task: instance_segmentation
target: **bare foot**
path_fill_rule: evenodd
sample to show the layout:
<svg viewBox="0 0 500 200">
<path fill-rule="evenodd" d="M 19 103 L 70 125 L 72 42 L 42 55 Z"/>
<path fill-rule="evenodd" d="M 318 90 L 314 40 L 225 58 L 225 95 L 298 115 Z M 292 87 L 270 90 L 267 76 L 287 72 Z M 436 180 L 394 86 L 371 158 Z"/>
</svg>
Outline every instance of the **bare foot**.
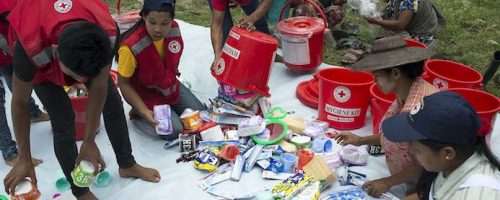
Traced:
<svg viewBox="0 0 500 200">
<path fill-rule="evenodd" d="M 9 160 L 5 160 L 6 164 L 12 167 L 18 162 L 18 158 L 20 157 L 16 157 L 16 158 Z M 32 161 L 35 167 L 42 163 L 43 161 L 40 159 L 32 158 Z"/>
<path fill-rule="evenodd" d="M 90 192 L 88 192 L 81 196 L 76 199 L 78 200 L 98 200 L 98 199 L 93 193 L 89 191 Z"/>
<path fill-rule="evenodd" d="M 49 121 L 50 119 L 49 115 L 45 112 L 41 112 L 43 113 L 40 113 L 40 115 L 36 117 L 31 117 L 31 123 L 33 123 L 45 121 Z"/>
<path fill-rule="evenodd" d="M 132 177 L 143 179 L 143 180 L 151 182 L 158 183 L 161 179 L 159 172 L 156 170 L 151 168 L 147 168 L 140 165 L 136 163 L 136 164 L 129 168 L 119 168 L 119 172 L 120 176 L 125 178 Z"/>
</svg>

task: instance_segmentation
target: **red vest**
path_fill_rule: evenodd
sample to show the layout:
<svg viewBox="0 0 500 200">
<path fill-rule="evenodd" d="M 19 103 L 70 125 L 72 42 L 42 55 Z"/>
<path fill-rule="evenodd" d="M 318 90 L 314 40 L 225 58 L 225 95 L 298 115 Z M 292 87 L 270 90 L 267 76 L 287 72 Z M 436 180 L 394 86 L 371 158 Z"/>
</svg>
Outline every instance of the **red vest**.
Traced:
<svg viewBox="0 0 500 200">
<path fill-rule="evenodd" d="M 139 95 L 147 107 L 152 110 L 155 105 L 168 104 L 172 105 L 178 102 L 179 96 L 179 82 L 176 77 L 176 73 L 183 50 L 183 42 L 178 24 L 174 21 L 171 26 L 170 34 L 163 39 L 164 45 L 165 59 L 162 60 L 148 34 L 144 24 L 138 27 L 128 38 L 124 38 L 122 44 L 130 48 L 137 62 L 137 66 L 131 80 L 131 84 Z"/>
<path fill-rule="evenodd" d="M 67 85 L 73 85 L 76 81 L 62 72 L 58 62 L 53 56 L 52 49 L 52 45 L 57 43 L 57 39 L 60 33 L 66 25 L 83 20 L 98 24 L 109 35 L 113 48 L 116 38 L 117 31 L 116 26 L 109 12 L 107 5 L 100 0 L 40 0 L 32 1 L 25 0 L 17 2 L 16 6 L 13 8 L 8 17 L 11 26 L 25 50 L 32 63 L 38 68 L 34 80 L 35 83 L 50 82 L 60 86 Z"/>
<path fill-rule="evenodd" d="M 11 49 L 9 46 L 9 25 L 8 23 L 0 22 L 0 67 L 3 67 L 12 64 L 12 59 L 11 55 L 12 55 Z M 2 14 L 7 11 L 11 10 L 14 3 L 13 0 L 1 0 L 0 3 L 0 14 Z"/>
</svg>

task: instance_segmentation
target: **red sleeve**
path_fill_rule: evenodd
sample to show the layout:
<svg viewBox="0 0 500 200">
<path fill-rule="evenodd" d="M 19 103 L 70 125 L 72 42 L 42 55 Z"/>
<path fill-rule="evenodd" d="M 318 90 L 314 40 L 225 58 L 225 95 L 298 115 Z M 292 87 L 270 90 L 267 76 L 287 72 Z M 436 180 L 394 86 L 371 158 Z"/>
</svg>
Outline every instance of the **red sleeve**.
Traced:
<svg viewBox="0 0 500 200">
<path fill-rule="evenodd" d="M 225 10 L 227 7 L 229 3 L 229 0 L 211 0 L 212 6 L 214 10 L 221 11 L 225 11 Z"/>
</svg>

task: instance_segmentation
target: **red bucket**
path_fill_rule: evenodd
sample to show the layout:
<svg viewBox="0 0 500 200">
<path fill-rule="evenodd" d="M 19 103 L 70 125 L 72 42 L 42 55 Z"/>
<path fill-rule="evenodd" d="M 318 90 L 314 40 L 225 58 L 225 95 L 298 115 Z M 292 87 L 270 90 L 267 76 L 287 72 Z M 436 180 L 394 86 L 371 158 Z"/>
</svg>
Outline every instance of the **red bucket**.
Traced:
<svg viewBox="0 0 500 200">
<path fill-rule="evenodd" d="M 345 68 L 328 68 L 320 70 L 317 74 L 319 81 L 319 97 L 318 118 L 329 123 L 331 127 L 341 130 L 357 129 L 363 126 L 370 97 L 369 90 L 370 85 L 373 84 L 373 78 L 369 73 L 363 72 L 354 72 Z"/>
<path fill-rule="evenodd" d="M 86 108 L 88 96 L 81 96 L 79 97 L 70 97 L 70 99 L 75 115 L 75 125 L 76 133 L 75 138 L 78 142 L 79 141 L 83 140 L 85 134 L 86 118 Z M 98 129 L 100 125 L 98 124 L 96 128 L 98 131 Z"/>
<path fill-rule="evenodd" d="M 370 93 L 372 97 L 370 104 L 372 117 L 373 119 L 372 126 L 373 124 L 373 133 L 375 134 L 379 134 L 380 132 L 379 131 L 380 123 L 383 117 L 390 106 L 396 98 L 396 94 L 386 94 L 381 91 L 380 90 L 375 83 L 371 85 L 370 89 Z"/>
<path fill-rule="evenodd" d="M 254 31 L 250 32 L 243 28 L 233 27 L 230 32 L 222 51 L 221 57 L 218 62 L 216 68 L 212 72 L 212 74 L 218 81 L 236 88 L 258 93 L 266 96 L 270 96 L 269 92 L 268 81 L 278 45 L 278 41 L 274 37 L 258 31 Z"/>
<path fill-rule="evenodd" d="M 406 38 L 403 40 L 405 40 L 409 48 L 410 47 L 416 47 L 427 48 L 429 47 L 425 44 L 418 41 Z"/>
<path fill-rule="evenodd" d="M 463 88 L 482 89 L 483 86 L 482 82 L 483 78 L 481 74 L 476 70 L 470 67 L 463 64 L 451 61 L 445 60 L 430 60 L 425 63 L 425 69 L 426 73 L 423 77 L 426 81 L 432 84 L 436 87 L 441 90 L 445 90 L 449 88 Z"/>
<path fill-rule="evenodd" d="M 285 65 L 291 69 L 303 71 L 315 69 L 317 67 L 322 63 L 323 51 L 324 30 L 327 26 L 327 22 L 322 10 L 320 7 L 310 0 L 304 1 L 312 4 L 323 18 L 321 19 L 314 17 L 306 17 L 302 16 L 289 18 L 278 23 L 277 27 L 282 43 L 282 48 Z M 285 9 L 291 4 L 291 0 L 284 6 L 280 16 L 280 21 Z"/>
<path fill-rule="evenodd" d="M 459 94 L 465 98 L 473 107 L 476 111 L 480 118 L 481 119 L 482 125 L 478 134 L 480 136 L 484 136 L 491 133 L 494 121 L 493 119 L 496 113 L 500 111 L 500 100 L 495 96 L 486 92 L 467 88 L 453 88 L 448 90 Z"/>
</svg>

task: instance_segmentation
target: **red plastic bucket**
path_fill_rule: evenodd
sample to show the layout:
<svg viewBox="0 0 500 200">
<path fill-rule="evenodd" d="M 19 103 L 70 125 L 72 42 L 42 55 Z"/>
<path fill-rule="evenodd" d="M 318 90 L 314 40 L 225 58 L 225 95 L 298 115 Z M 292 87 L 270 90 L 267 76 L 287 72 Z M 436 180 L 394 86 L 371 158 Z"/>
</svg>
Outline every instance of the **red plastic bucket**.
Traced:
<svg viewBox="0 0 500 200">
<path fill-rule="evenodd" d="M 243 28 L 233 27 L 230 32 L 222 51 L 221 57 L 218 62 L 216 68 L 212 71 L 212 75 L 218 80 L 225 84 L 229 85 L 236 88 L 258 93 L 266 96 L 270 96 L 269 91 L 268 82 L 271 70 L 271 65 L 273 64 L 279 42 L 274 37 L 258 31 L 254 31 L 250 32 Z"/>
<path fill-rule="evenodd" d="M 277 27 L 281 40 L 284 62 L 285 60 L 285 65 L 291 69 L 296 70 L 305 71 L 314 69 L 322 63 L 323 51 L 324 30 L 327 26 L 327 22 L 322 10 L 320 7 L 310 0 L 305 0 L 305 2 L 312 4 L 321 15 L 322 19 L 314 17 L 307 17 L 301 16 L 284 19 L 278 23 Z M 279 18 L 280 20 L 285 10 L 291 3 L 290 0 L 283 8 Z"/>
<path fill-rule="evenodd" d="M 423 77 L 426 81 L 432 84 L 436 87 L 441 90 L 445 90 L 449 88 L 463 88 L 482 89 L 483 85 L 482 82 L 483 78 L 481 74 L 476 70 L 470 67 L 463 64 L 451 61 L 445 60 L 430 60 L 425 63 L 425 69 L 426 73 Z"/>
<path fill-rule="evenodd" d="M 85 134 L 86 118 L 86 108 L 88 96 L 81 96 L 79 97 L 71 97 L 70 99 L 75 115 L 75 126 L 76 132 L 75 139 L 78 141 L 83 140 Z M 96 128 L 97 129 L 98 129 L 100 125 L 98 124 Z"/>
<path fill-rule="evenodd" d="M 380 132 L 379 131 L 380 123 L 383 117 L 390 106 L 396 98 L 396 94 L 386 94 L 381 91 L 380 90 L 376 84 L 375 83 L 371 85 L 370 89 L 370 93 L 372 98 L 370 102 L 371 113 L 373 119 L 372 123 L 373 127 L 373 133 L 375 134 L 379 134 Z"/>
<path fill-rule="evenodd" d="M 482 126 L 478 134 L 480 136 L 484 136 L 491 133 L 494 121 L 493 119 L 496 113 L 500 111 L 500 102 L 499 98 L 493 95 L 486 92 L 467 88 L 453 88 L 448 90 L 459 94 L 465 98 L 473 107 L 476 111 L 480 118 L 482 123 Z"/>
<path fill-rule="evenodd" d="M 409 48 L 410 47 L 416 47 L 427 48 L 429 47 L 425 44 L 418 41 L 406 38 L 403 40 L 405 40 Z"/>
<path fill-rule="evenodd" d="M 341 130 L 357 129 L 363 126 L 370 97 L 369 90 L 370 85 L 373 84 L 373 78 L 369 73 L 363 72 L 354 72 L 349 69 L 343 68 L 329 68 L 318 71 L 317 75 L 319 79 L 319 97 L 318 118 L 329 123 L 331 127 Z"/>
</svg>

